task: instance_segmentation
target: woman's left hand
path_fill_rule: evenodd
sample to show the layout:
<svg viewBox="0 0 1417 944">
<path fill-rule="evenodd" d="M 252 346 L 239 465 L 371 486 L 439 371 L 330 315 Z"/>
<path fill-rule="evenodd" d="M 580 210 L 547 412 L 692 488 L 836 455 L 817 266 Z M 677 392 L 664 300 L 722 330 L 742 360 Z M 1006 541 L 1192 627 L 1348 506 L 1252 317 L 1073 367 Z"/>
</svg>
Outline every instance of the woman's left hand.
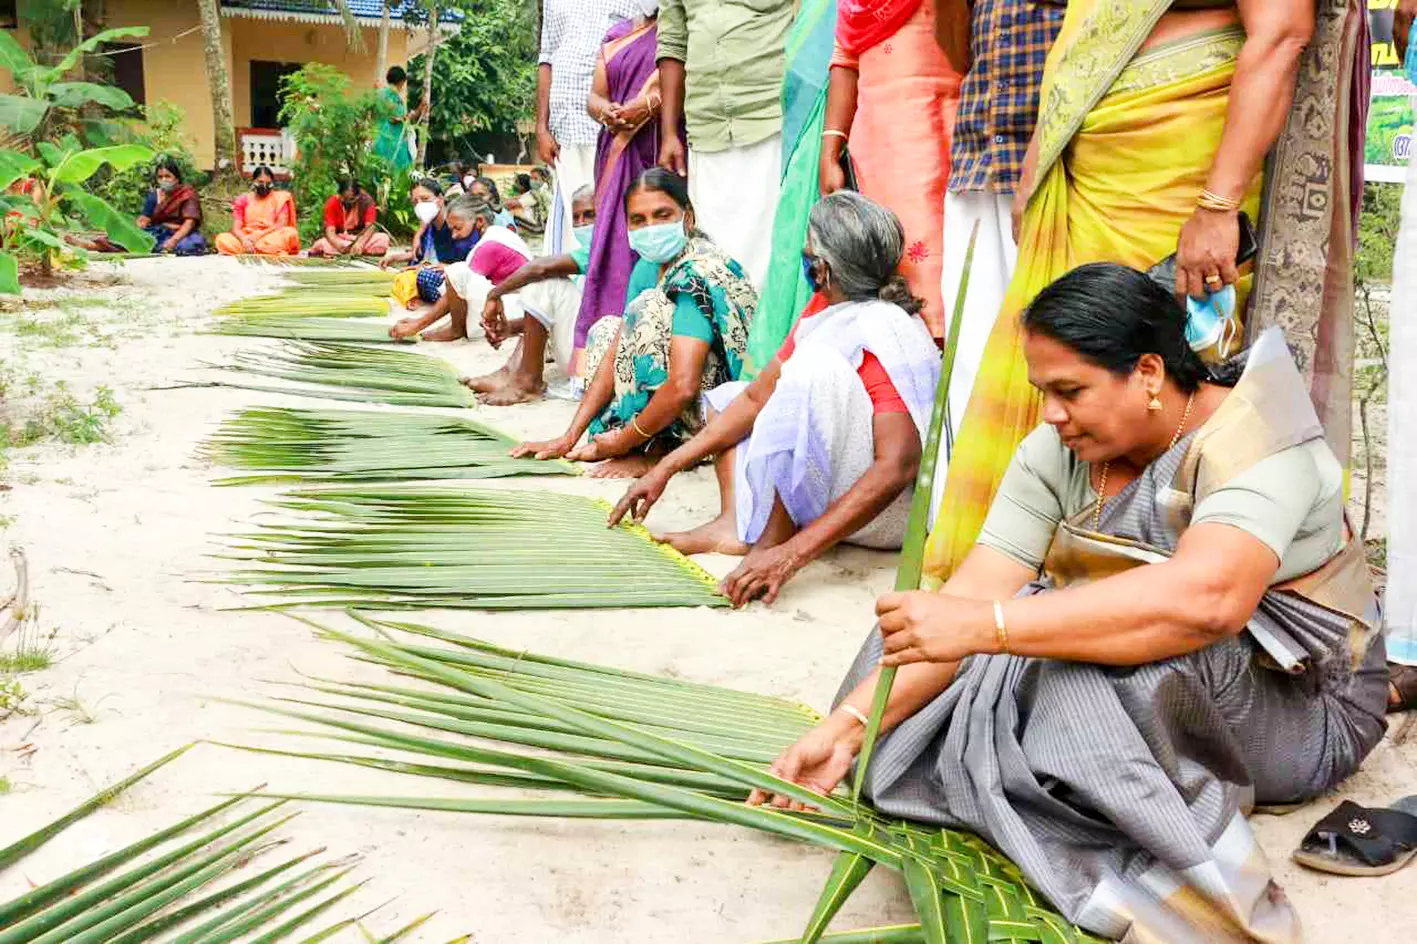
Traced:
<svg viewBox="0 0 1417 944">
<path fill-rule="evenodd" d="M 993 614 L 991 603 L 923 591 L 889 593 L 877 600 L 876 611 L 884 643 L 882 666 L 897 666 L 917 662 L 949 663 L 983 651 L 978 647 L 979 631 L 984 627 L 992 628 Z"/>
<path fill-rule="evenodd" d="M 593 436 L 585 443 L 568 452 L 565 457 L 568 461 L 587 462 L 595 462 L 617 457 L 630 451 L 631 446 L 624 441 L 623 430 L 612 430 Z"/>
<path fill-rule="evenodd" d="M 765 550 L 752 549 L 745 557 L 742 563 L 724 579 L 720 589 L 730 600 L 735 608 L 739 608 L 760 597 L 764 604 L 772 604 L 776 599 L 782 586 L 807 563 L 791 547 L 788 542 Z"/>
<path fill-rule="evenodd" d="M 175 237 L 166 240 L 162 243 L 161 250 L 164 252 L 174 252 L 177 246 L 177 241 Z"/>
<path fill-rule="evenodd" d="M 1178 245 L 1175 290 L 1177 298 L 1182 300 L 1188 295 L 1199 300 L 1205 298 L 1208 293 L 1235 283 L 1238 278 L 1236 259 L 1239 248 L 1239 232 L 1238 211 L 1221 212 L 1198 207 L 1182 228 Z"/>
</svg>

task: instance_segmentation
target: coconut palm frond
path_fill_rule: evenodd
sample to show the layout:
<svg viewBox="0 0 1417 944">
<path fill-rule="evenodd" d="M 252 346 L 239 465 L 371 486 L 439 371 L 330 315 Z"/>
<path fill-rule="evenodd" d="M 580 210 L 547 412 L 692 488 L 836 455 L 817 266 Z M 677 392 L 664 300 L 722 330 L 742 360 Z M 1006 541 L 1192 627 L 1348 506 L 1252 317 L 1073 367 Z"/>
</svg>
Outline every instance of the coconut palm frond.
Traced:
<svg viewBox="0 0 1417 944">
<path fill-rule="evenodd" d="M 216 323 L 209 333 L 221 335 L 259 337 L 324 342 L 390 344 L 414 344 L 417 338 L 394 339 L 389 335 L 390 324 L 384 320 L 294 315 L 252 314 L 228 317 Z"/>
<path fill-rule="evenodd" d="M 219 579 L 244 586 L 272 605 L 368 606 L 378 608 L 543 609 L 728 605 L 712 576 L 668 546 L 655 543 L 639 525 L 605 526 L 610 507 L 606 502 L 546 492 L 478 491 L 445 487 L 297 489 L 272 503 L 303 518 L 261 525 L 258 531 L 230 538 L 231 557 L 243 564 Z"/>
<path fill-rule="evenodd" d="M 284 922 L 260 939 L 274 941 L 318 915 L 314 909 L 286 917 L 300 902 L 344 881 L 354 860 L 315 862 L 324 849 L 286 857 L 251 874 L 250 863 L 270 857 L 287 842 L 272 835 L 293 818 L 284 799 L 245 794 L 225 800 L 128 845 L 33 888 L 10 901 L 0 901 L 0 944 L 136 944 L 167 935 L 172 944 L 226 944 L 280 919 Z M 99 793 L 74 810 L 5 849 L 7 865 L 38 848 L 81 817 L 112 801 L 119 793 L 188 750 L 185 746 Z M 319 909 L 325 910 L 360 886 L 338 889 Z"/>
<path fill-rule="evenodd" d="M 828 890 L 842 900 L 874 866 L 901 871 L 921 919 L 919 924 L 823 936 L 824 924 L 808 931 L 813 941 L 870 942 L 1025 940 L 1076 943 L 1098 940 L 1063 920 L 1026 882 L 1016 866 L 975 836 L 892 819 L 852 800 L 847 789 L 823 798 L 769 773 L 770 760 L 820 720 L 809 708 L 782 699 L 502 648 L 446 630 L 352 614 L 375 634 L 364 637 L 317 626 L 322 637 L 351 646 L 353 658 L 383 666 L 421 687 L 310 681 L 306 697 L 285 698 L 254 706 L 323 729 L 334 741 L 373 749 L 378 753 L 279 753 L 488 786 L 493 792 L 473 798 L 280 794 L 292 799 L 450 812 L 559 817 L 690 819 L 740 825 L 838 852 Z M 756 787 L 812 804 L 816 811 L 798 812 L 744 805 L 743 799 Z M 496 794 L 497 787 L 517 788 L 516 795 Z"/>
<path fill-rule="evenodd" d="M 325 257 L 309 256 L 271 256 L 259 254 L 240 254 L 234 257 L 244 264 L 277 268 L 289 268 L 366 269 L 371 267 L 369 262 L 345 256 Z"/>
<path fill-rule="evenodd" d="M 326 318 L 341 318 L 365 316 L 387 316 L 391 311 L 387 288 L 377 283 L 369 282 L 341 286 L 337 292 L 323 286 L 293 286 L 273 294 L 249 297 L 229 302 L 216 310 L 218 316 L 252 316 Z"/>
<path fill-rule="evenodd" d="M 226 369 L 288 382 L 285 386 L 228 380 L 221 385 L 244 389 L 359 402 L 380 402 L 398 406 L 474 407 L 473 393 L 460 383 L 458 372 L 444 361 L 420 354 L 383 347 L 375 348 L 351 344 L 290 342 L 276 350 L 238 352 Z"/>
<path fill-rule="evenodd" d="M 283 274 L 284 278 L 294 287 L 343 291 L 347 289 L 356 289 L 362 291 L 367 288 L 380 287 L 386 296 L 392 288 L 398 273 L 374 267 L 346 268 L 333 271 L 323 271 L 319 269 L 297 269 Z"/>
<path fill-rule="evenodd" d="M 261 408 L 244 410 L 228 420 L 199 449 L 199 457 L 221 465 L 262 473 L 219 480 L 220 485 L 302 481 L 330 482 L 417 479 L 489 478 L 519 475 L 580 474 L 573 463 L 510 458 L 509 452 L 517 440 L 471 418 L 418 412 Z"/>
</svg>

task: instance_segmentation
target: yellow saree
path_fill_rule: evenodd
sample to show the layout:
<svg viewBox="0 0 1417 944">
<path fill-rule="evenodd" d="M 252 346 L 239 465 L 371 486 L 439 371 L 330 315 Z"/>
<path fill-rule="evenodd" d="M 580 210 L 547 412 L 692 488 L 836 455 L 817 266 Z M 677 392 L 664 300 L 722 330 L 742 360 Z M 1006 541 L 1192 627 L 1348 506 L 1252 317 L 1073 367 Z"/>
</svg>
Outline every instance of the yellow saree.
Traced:
<svg viewBox="0 0 1417 944">
<path fill-rule="evenodd" d="M 1180 229 L 1193 212 L 1221 142 L 1236 59 L 1246 36 L 1238 27 L 1199 34 L 1137 53 L 1170 5 L 1170 0 L 1072 0 L 1044 72 L 1039 123 L 1039 161 L 1019 238 L 1019 264 L 991 334 L 950 461 L 943 499 L 926 551 L 924 587 L 937 588 L 972 548 L 998 485 L 1020 441 L 1038 422 L 1038 398 L 1029 384 L 1018 317 L 1041 289 L 1078 265 L 1106 260 L 1145 270 L 1175 251 Z M 1257 174 L 1243 208 L 1261 224 L 1259 272 L 1280 253 L 1293 260 L 1294 251 L 1278 232 L 1293 225 L 1292 214 L 1275 202 L 1287 187 L 1278 185 Z M 1321 0 L 1320 28 L 1314 44 L 1343 48 L 1344 11 L 1357 0 Z M 1334 185 L 1325 214 L 1339 221 L 1350 219 L 1340 208 L 1348 189 L 1335 183 L 1347 168 L 1330 165 L 1324 178 Z M 1292 119 L 1278 150 L 1312 132 Z M 1242 316 L 1247 310 L 1253 276 L 1246 275 L 1238 286 Z M 1339 298 L 1346 267 L 1328 267 Z M 1328 307 L 1316 304 L 1310 322 L 1329 317 Z M 1320 47 L 1315 53 L 1331 68 L 1343 68 Z M 1330 388 L 1343 385 L 1331 372 L 1321 379 Z M 1299 103 L 1313 75 L 1300 78 Z M 1261 195 L 1268 190 L 1270 203 L 1261 211 Z M 1328 132 L 1341 120 L 1329 115 Z M 1286 324 L 1292 345 L 1298 332 Z M 1276 289 L 1284 277 L 1268 279 Z M 1321 408 L 1326 426 L 1333 419 Z"/>
</svg>

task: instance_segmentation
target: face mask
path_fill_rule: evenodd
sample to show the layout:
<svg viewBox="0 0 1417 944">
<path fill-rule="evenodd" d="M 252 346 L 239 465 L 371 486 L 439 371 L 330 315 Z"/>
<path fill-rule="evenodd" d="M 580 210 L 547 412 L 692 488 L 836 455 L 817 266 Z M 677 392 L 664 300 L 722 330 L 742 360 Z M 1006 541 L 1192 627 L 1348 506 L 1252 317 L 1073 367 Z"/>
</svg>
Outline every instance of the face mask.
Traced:
<svg viewBox="0 0 1417 944">
<path fill-rule="evenodd" d="M 419 221 L 425 225 L 430 223 L 439 215 L 439 207 L 435 201 L 426 201 L 418 203 L 414 207 L 414 212 Z"/>
<path fill-rule="evenodd" d="M 679 220 L 672 223 L 658 224 L 630 230 L 628 235 L 631 248 L 642 258 L 653 263 L 663 264 L 675 258 L 683 249 L 687 241 L 683 220 Z"/>
<path fill-rule="evenodd" d="M 163 192 L 170 192 L 176 188 L 176 181 L 161 180 L 157 182 L 157 188 Z"/>
<path fill-rule="evenodd" d="M 638 15 L 647 18 L 656 15 L 659 9 L 660 4 L 659 0 L 636 0 L 635 6 Z"/>
<path fill-rule="evenodd" d="M 465 190 L 470 191 L 476 179 L 472 174 L 463 178 L 462 183 Z"/>
<path fill-rule="evenodd" d="M 573 228 L 573 233 L 578 244 L 582 248 L 589 249 L 591 245 L 594 231 L 594 224 L 579 226 Z"/>
<path fill-rule="evenodd" d="M 816 258 L 810 255 L 804 251 L 802 255 L 802 264 L 804 277 L 809 287 L 813 293 L 819 292 L 822 287 L 817 278 L 815 268 Z"/>
<path fill-rule="evenodd" d="M 1203 300 L 1197 300 L 1188 296 L 1186 300 L 1188 315 L 1186 326 L 1186 338 L 1192 349 L 1207 363 L 1214 363 L 1225 360 L 1233 353 L 1239 337 L 1239 328 L 1234 316 L 1236 305 L 1236 289 L 1231 285 L 1217 292 L 1211 293 Z"/>
<path fill-rule="evenodd" d="M 259 196 L 265 196 L 269 194 L 272 188 L 271 184 L 261 182 L 263 183 L 256 183 L 253 188 L 255 193 Z"/>
</svg>

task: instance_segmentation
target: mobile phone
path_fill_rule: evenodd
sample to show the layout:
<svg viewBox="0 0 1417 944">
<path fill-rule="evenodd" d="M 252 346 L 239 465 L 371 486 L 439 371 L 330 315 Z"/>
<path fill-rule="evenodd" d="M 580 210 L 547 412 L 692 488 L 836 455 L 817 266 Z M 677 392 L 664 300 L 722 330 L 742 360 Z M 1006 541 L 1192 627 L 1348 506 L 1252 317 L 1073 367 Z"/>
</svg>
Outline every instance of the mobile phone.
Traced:
<svg viewBox="0 0 1417 944">
<path fill-rule="evenodd" d="M 1236 267 L 1242 266 L 1253 260 L 1258 255 L 1258 245 L 1256 232 L 1252 222 L 1246 213 L 1242 211 L 1238 214 L 1239 240 L 1236 258 Z M 1147 271 L 1148 276 L 1167 290 L 1174 293 L 1176 277 L 1176 254 L 1173 253 Z"/>
<path fill-rule="evenodd" d="M 852 159 L 848 148 L 843 148 L 839 157 L 839 162 L 844 174 L 845 184 L 846 189 L 859 192 L 860 188 Z"/>
</svg>

